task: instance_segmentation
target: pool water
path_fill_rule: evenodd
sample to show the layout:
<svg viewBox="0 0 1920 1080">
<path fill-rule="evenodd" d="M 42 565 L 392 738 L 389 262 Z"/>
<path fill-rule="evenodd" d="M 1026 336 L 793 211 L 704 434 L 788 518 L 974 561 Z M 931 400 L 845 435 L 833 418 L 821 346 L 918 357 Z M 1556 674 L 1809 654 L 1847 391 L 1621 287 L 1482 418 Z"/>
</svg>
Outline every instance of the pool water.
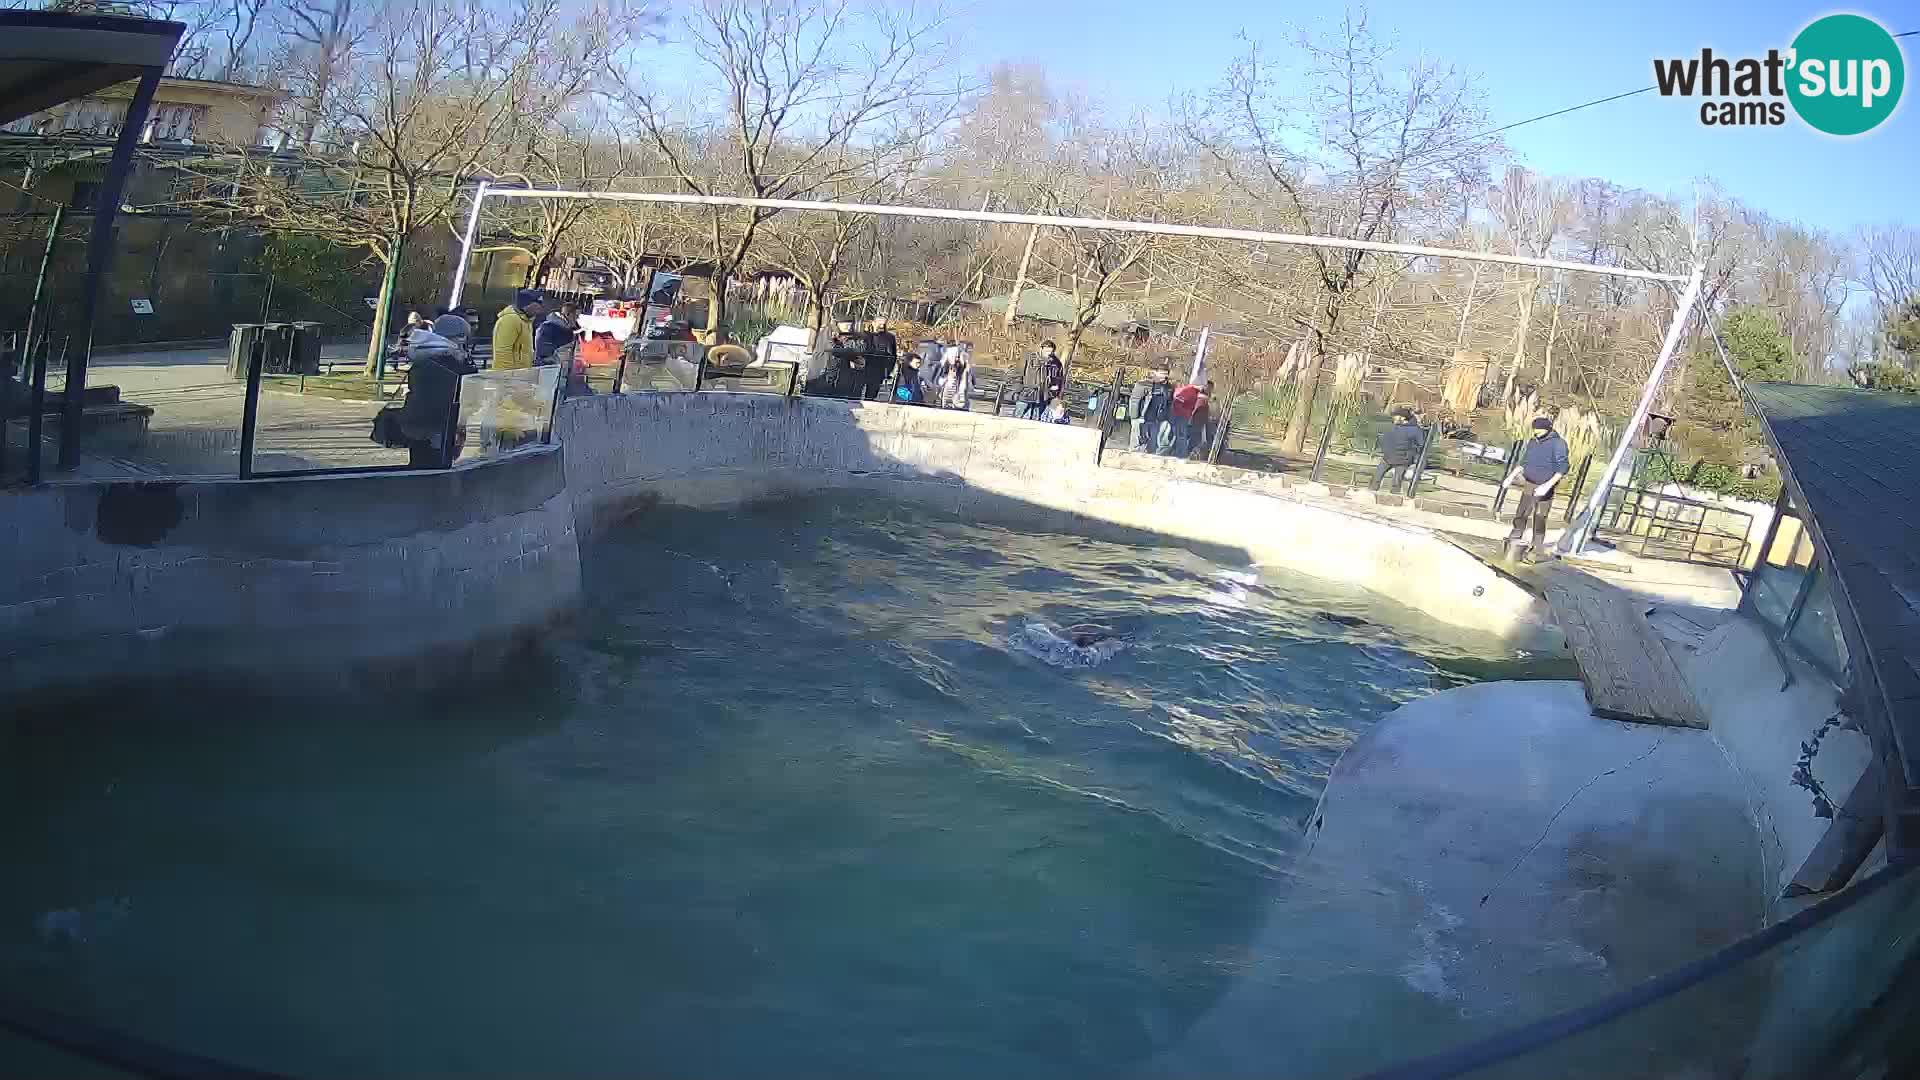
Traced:
<svg viewBox="0 0 1920 1080">
<path fill-rule="evenodd" d="M 1039 1077 L 1175 1072 L 1227 990 L 1256 976 L 1292 1026 L 1311 1030 L 1320 1001 L 1251 945 L 1286 889 L 1289 863 L 1330 768 L 1348 742 L 1398 704 L 1455 684 L 1531 670 L 1491 642 L 1460 639 L 1376 597 L 1248 566 L 1242 553 L 1006 530 L 894 504 L 822 499 L 723 514 L 655 512 L 596 545 L 587 557 L 588 614 L 539 657 L 461 693 L 382 703 L 184 695 L 17 722 L 0 740 L 1 991 L 175 1047 L 289 1075 L 866 1076 Z M 1095 663 L 1073 663 L 1029 643 L 1029 628 L 1099 622 L 1116 636 Z M 1354 928 L 1301 924 L 1299 935 L 1323 961 Z"/>
</svg>

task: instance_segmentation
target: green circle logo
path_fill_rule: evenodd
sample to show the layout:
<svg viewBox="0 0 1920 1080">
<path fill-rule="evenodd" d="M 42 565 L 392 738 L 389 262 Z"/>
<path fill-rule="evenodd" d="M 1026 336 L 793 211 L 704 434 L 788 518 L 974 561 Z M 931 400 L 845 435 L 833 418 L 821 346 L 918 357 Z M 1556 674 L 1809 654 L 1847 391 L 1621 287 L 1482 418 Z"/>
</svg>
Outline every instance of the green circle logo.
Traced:
<svg viewBox="0 0 1920 1080">
<path fill-rule="evenodd" d="M 1787 92 L 1796 113 L 1813 128 L 1830 135 L 1851 136 L 1870 131 L 1893 114 L 1904 86 L 1904 61 L 1898 43 L 1887 30 L 1869 18 L 1851 14 L 1834 14 L 1817 19 L 1800 32 L 1793 41 Z"/>
</svg>

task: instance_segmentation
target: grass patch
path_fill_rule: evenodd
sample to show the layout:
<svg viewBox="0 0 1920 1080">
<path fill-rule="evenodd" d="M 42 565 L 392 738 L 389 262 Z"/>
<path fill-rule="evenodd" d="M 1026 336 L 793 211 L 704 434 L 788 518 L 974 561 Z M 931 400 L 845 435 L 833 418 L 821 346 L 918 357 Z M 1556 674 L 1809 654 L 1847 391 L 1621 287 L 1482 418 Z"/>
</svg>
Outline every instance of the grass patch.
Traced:
<svg viewBox="0 0 1920 1080">
<path fill-rule="evenodd" d="M 352 374 L 307 376 L 283 375 L 262 375 L 262 388 L 269 391 L 327 398 L 337 400 L 375 402 L 385 399 L 377 383 L 356 372 Z"/>
</svg>

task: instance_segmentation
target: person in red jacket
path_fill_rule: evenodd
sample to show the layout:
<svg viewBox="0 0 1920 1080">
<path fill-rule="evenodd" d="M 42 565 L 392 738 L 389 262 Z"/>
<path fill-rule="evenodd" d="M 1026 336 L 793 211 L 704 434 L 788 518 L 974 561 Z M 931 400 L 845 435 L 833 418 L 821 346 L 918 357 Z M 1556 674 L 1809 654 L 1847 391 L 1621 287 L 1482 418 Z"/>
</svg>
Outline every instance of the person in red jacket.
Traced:
<svg viewBox="0 0 1920 1080">
<path fill-rule="evenodd" d="M 1196 401 L 1189 427 L 1190 438 L 1189 453 L 1206 447 L 1211 443 L 1209 423 L 1211 416 L 1211 399 L 1214 393 L 1214 382 L 1208 379 Z"/>
<path fill-rule="evenodd" d="M 1193 415 L 1202 392 L 1201 387 L 1191 384 L 1184 384 L 1173 392 L 1170 417 L 1170 441 L 1167 453 L 1176 457 L 1186 457 L 1189 447 Z"/>
</svg>

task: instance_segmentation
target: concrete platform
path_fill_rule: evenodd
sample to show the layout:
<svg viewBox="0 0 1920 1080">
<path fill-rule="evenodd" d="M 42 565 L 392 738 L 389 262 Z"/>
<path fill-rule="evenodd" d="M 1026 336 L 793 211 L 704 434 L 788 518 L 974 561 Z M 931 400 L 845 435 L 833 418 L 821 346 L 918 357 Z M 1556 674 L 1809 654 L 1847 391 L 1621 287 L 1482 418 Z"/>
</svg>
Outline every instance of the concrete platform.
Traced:
<svg viewBox="0 0 1920 1080">
<path fill-rule="evenodd" d="M 1338 763 L 1309 828 L 1310 848 L 1277 892 L 1243 978 L 1153 1073 L 1170 1076 L 1349 1076 L 1448 1048 L 1602 998 L 1731 943 L 1764 923 L 1763 862 L 1743 779 L 1706 730 L 1621 724 L 1592 716 L 1578 682 L 1484 682 L 1403 705 L 1355 743 Z M 1338 942 L 1301 941 L 1297 929 L 1308 910 L 1317 924 L 1337 927 Z M 1737 1052 L 1745 1032 L 1722 1029 L 1723 1047 Z"/>
</svg>

